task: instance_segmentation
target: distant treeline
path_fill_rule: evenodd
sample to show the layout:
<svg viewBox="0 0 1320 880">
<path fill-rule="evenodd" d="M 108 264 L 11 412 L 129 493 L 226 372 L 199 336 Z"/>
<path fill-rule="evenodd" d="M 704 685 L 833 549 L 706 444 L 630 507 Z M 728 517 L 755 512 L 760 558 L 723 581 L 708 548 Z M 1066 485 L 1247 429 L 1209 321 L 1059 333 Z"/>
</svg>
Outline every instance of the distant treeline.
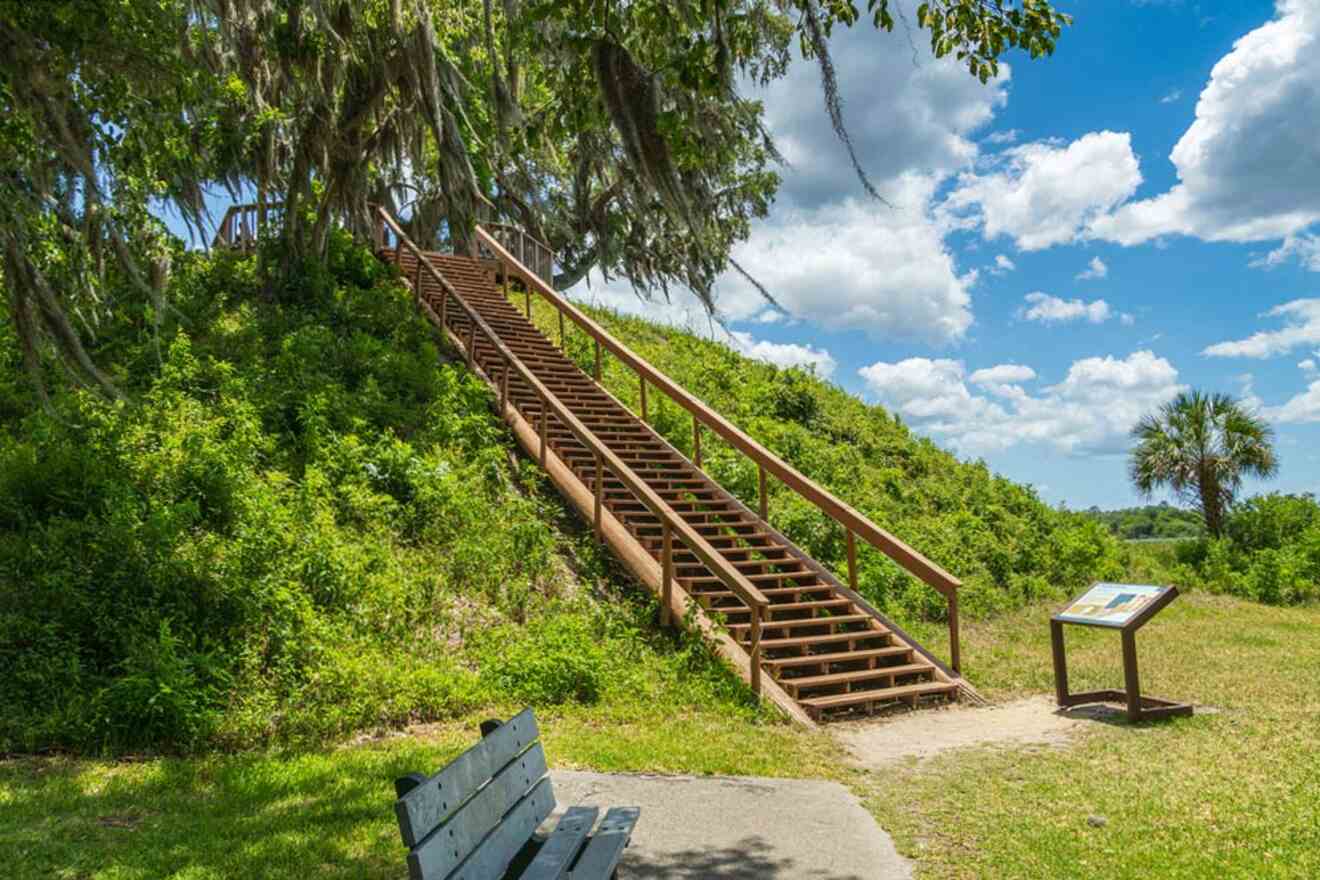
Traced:
<svg viewBox="0 0 1320 880">
<path fill-rule="evenodd" d="M 1178 508 L 1166 503 L 1106 511 L 1094 506 L 1084 511 L 1085 515 L 1099 521 L 1113 534 L 1124 539 L 1173 539 L 1199 537 L 1205 534 L 1204 524 L 1198 512 Z"/>
</svg>

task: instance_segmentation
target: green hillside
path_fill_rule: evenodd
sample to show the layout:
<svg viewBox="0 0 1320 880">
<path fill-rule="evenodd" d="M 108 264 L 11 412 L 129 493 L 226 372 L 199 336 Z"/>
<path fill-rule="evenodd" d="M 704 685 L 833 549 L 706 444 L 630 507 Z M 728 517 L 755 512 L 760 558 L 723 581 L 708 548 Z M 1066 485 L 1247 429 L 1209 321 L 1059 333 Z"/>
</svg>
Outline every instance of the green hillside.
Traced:
<svg viewBox="0 0 1320 880">
<path fill-rule="evenodd" d="M 974 615 L 1006 610 L 1040 598 L 1059 597 L 1098 577 L 1118 577 L 1126 567 L 1126 553 L 1104 528 L 1088 518 L 1049 507 L 1028 487 L 995 475 L 981 461 L 963 461 L 909 430 L 898 418 L 799 368 L 785 369 L 745 357 L 725 345 L 685 332 L 605 310 L 587 309 L 593 318 L 642 356 L 807 475 L 963 580 L 962 607 Z M 901 619 L 940 616 L 944 601 L 876 551 L 859 545 L 860 592 Z M 840 529 L 797 495 L 772 483 L 769 520 L 836 573 L 846 571 L 845 537 Z M 707 471 L 754 508 L 757 496 L 756 466 L 707 432 L 701 448 Z M 647 399 L 654 423 L 676 446 L 691 455 L 691 416 L 653 391 Z M 614 394 L 638 412 L 640 391 L 636 374 L 606 356 L 604 380 Z M 595 352 L 584 333 L 569 333 L 568 348 L 584 369 L 591 369 Z M 552 338 L 559 338 L 553 310 L 541 302 L 534 315 Z"/>
<path fill-rule="evenodd" d="M 519 460 L 482 384 L 442 352 L 391 271 L 347 239 L 336 241 L 329 265 L 309 267 L 296 289 L 261 291 L 251 259 L 176 253 L 168 314 L 157 339 L 150 314 L 120 312 L 98 328 L 94 356 L 111 371 L 128 400 L 112 403 L 68 385 L 50 363 L 50 409 L 40 407 L 22 369 L 7 315 L 0 323 L 0 704 L 0 752 L 53 748 L 99 751 L 224 748 L 326 740 L 351 732 L 465 715 L 486 706 L 598 704 L 618 713 L 699 711 L 720 719 L 735 739 L 763 717 L 734 679 L 698 645 L 684 644 L 652 627 L 654 604 L 622 578 L 527 461 Z"/>
<path fill-rule="evenodd" d="M 98 326 L 93 353 L 127 396 L 114 404 L 62 381 L 56 364 L 47 364 L 53 398 L 44 409 L 30 389 L 14 339 L 0 339 L 0 704 L 0 751 L 44 748 L 193 750 L 311 741 L 524 703 L 718 719 L 735 737 L 768 718 L 702 646 L 656 630 L 653 604 L 589 538 L 491 412 L 489 392 L 441 349 L 388 268 L 344 238 L 325 266 L 309 266 L 299 286 L 263 291 L 252 259 L 176 252 L 168 316 L 124 312 Z M 983 464 L 959 462 L 888 415 L 801 371 L 773 369 L 708 341 L 633 319 L 597 315 L 633 347 L 810 475 L 964 580 L 963 608 L 973 617 L 1066 593 L 1090 579 L 1120 573 L 1125 551 L 1098 523 L 1044 505 L 1030 489 L 992 475 Z M 940 619 L 943 600 L 867 547 L 860 554 L 862 591 L 910 626 Z M 843 570 L 843 535 L 787 491 L 771 498 L 771 520 L 818 558 Z M 757 475 L 748 463 L 708 437 L 705 457 L 711 474 L 750 501 Z M 691 425 L 673 404 L 656 403 L 656 422 L 685 449 Z M 638 395 L 633 378 L 614 363 L 606 380 L 626 401 Z"/>
</svg>

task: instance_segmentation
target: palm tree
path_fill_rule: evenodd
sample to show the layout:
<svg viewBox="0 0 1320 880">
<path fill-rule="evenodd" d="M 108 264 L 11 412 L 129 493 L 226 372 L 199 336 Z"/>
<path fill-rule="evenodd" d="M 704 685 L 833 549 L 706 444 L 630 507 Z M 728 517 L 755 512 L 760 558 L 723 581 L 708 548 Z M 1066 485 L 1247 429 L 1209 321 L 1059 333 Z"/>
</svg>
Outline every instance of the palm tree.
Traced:
<svg viewBox="0 0 1320 880">
<path fill-rule="evenodd" d="M 1143 417 L 1131 432 L 1137 443 L 1131 454 L 1130 475 L 1135 487 L 1148 498 L 1157 487 L 1168 486 L 1176 495 L 1199 510 L 1212 537 L 1221 536 L 1225 516 L 1246 474 L 1267 478 L 1277 473 L 1278 461 L 1273 448 L 1273 428 L 1228 394 L 1182 393 L 1153 414 Z"/>
</svg>

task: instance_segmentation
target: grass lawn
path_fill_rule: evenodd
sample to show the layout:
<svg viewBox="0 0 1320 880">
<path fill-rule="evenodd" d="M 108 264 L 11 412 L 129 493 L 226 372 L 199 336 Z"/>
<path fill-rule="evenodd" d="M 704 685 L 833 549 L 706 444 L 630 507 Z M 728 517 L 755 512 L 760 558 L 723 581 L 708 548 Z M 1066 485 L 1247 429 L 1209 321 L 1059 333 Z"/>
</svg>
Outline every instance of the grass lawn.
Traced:
<svg viewBox="0 0 1320 880">
<path fill-rule="evenodd" d="M 1068 748 L 965 751 L 878 775 L 843 768 L 831 737 L 710 710 L 676 711 L 662 700 L 544 712 L 546 746 L 553 765 L 606 770 L 744 774 L 836 778 L 853 787 L 925 877 L 1320 877 L 1320 608 L 1280 609 L 1195 594 L 1180 598 L 1139 636 L 1144 690 L 1215 707 L 1191 719 L 1135 727 L 1097 722 Z M 397 878 L 405 873 L 391 808 L 391 779 L 409 770 L 437 768 L 475 738 L 476 719 L 324 751 L 121 762 L 59 758 L 19 758 L 0 763 L 0 863 L 7 878 L 182 878 L 327 876 Z M 988 697 L 997 701 L 1052 690 L 1046 608 L 1039 607 L 966 628 L 967 670 Z M 1072 685 L 1079 689 L 1122 683 L 1116 634 L 1070 629 Z"/>
</svg>

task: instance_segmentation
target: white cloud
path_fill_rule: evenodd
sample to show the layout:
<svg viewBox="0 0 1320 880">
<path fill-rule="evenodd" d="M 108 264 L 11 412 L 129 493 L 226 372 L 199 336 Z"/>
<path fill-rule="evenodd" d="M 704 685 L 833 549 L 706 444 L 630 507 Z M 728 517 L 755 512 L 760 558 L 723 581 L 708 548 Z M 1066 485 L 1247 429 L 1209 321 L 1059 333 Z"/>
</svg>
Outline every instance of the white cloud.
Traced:
<svg viewBox="0 0 1320 880">
<path fill-rule="evenodd" d="M 991 144 L 999 145 L 1003 145 L 1015 143 L 1019 139 L 1020 133 L 1018 129 L 1010 129 L 992 132 L 985 137 L 985 141 Z"/>
<path fill-rule="evenodd" d="M 1281 245 L 1262 257 L 1251 262 L 1252 267 L 1272 269 L 1294 258 L 1304 268 L 1313 272 L 1320 272 L 1320 235 L 1297 235 L 1286 237 Z"/>
<path fill-rule="evenodd" d="M 1020 383 L 1036 378 L 1036 372 L 1030 366 L 1015 364 L 1002 364 L 991 367 L 979 369 L 973 372 L 969 377 L 969 381 L 976 385 L 989 386 Z"/>
<path fill-rule="evenodd" d="M 1261 411 L 1264 416 L 1273 422 L 1287 424 L 1320 422 L 1320 379 L 1310 383 L 1307 389 L 1291 398 L 1282 405 L 1275 407 L 1264 407 Z"/>
<path fill-rule="evenodd" d="M 773 308 L 767 308 L 748 319 L 751 323 L 762 324 L 771 324 L 782 323 L 788 319 L 784 312 Z"/>
<path fill-rule="evenodd" d="M 1159 99 L 1159 103 L 1164 104 L 1169 104 L 1174 103 L 1181 99 L 1183 92 L 1179 89 L 1173 89 Z"/>
<path fill-rule="evenodd" d="M 980 454 L 1022 444 L 1043 444 L 1073 453 L 1113 453 L 1126 449 L 1131 428 L 1140 417 L 1184 390 L 1173 365 L 1149 351 L 1137 351 L 1125 358 L 1095 357 L 1074 361 L 1063 381 L 1032 395 L 1011 379 L 1025 380 L 1030 369 L 1012 365 L 1001 365 L 978 371 L 966 378 L 963 363 L 947 359 L 910 358 L 896 363 L 877 362 L 858 371 L 869 389 L 884 403 L 927 432 L 944 437 L 961 451 Z M 971 392 L 968 382 L 989 388 L 995 399 Z"/>
<path fill-rule="evenodd" d="M 1030 306 L 1019 311 L 1019 316 L 1029 321 L 1035 321 L 1046 324 L 1067 322 L 1083 319 L 1090 323 L 1102 323 L 1114 316 L 1110 307 L 1102 298 L 1087 303 L 1079 299 L 1066 300 L 1041 292 L 1030 292 L 1023 298 Z"/>
<path fill-rule="evenodd" d="M 852 200 L 814 210 L 791 209 L 778 213 L 776 222 L 758 227 L 748 241 L 735 248 L 734 257 L 773 294 L 780 306 L 795 317 L 809 320 L 829 329 L 860 329 L 874 338 L 910 338 L 943 345 L 961 339 L 973 322 L 969 289 L 976 279 L 972 273 L 960 275 L 940 229 L 930 217 L 929 205 L 936 183 L 930 176 L 909 175 L 888 185 L 884 192 L 893 207 Z M 728 318 L 739 320 L 760 312 L 765 300 L 743 277 L 729 275 L 719 287 L 719 306 Z"/>
<path fill-rule="evenodd" d="M 1298 367 L 1304 374 L 1315 374 L 1317 371 L 1317 364 L 1314 358 L 1306 358 L 1298 363 Z"/>
<path fill-rule="evenodd" d="M 965 172 L 959 178 L 943 207 L 960 226 L 980 226 L 987 240 L 1009 235 L 1021 250 L 1036 250 L 1071 241 L 1094 219 L 1132 196 L 1142 180 L 1136 156 L 1132 152 L 1130 134 L 1104 131 L 1090 133 L 1067 145 L 1048 142 L 1029 143 L 1003 151 L 993 169 L 985 173 Z"/>
<path fill-rule="evenodd" d="M 1096 280 L 1105 278 L 1108 274 L 1108 268 L 1101 258 L 1097 256 L 1091 259 L 1086 269 L 1074 276 L 1078 280 Z"/>
<path fill-rule="evenodd" d="M 830 377 L 838 365 L 828 351 L 816 349 L 810 346 L 790 343 L 776 343 L 764 340 L 756 340 L 748 333 L 740 331 L 730 331 L 730 341 L 735 349 L 747 356 L 783 367 L 813 367 L 817 375 L 826 378 Z"/>
<path fill-rule="evenodd" d="M 1004 254 L 1000 254 L 995 257 L 995 262 L 994 267 L 990 269 L 991 273 L 996 275 L 1000 275 L 1016 270 L 1016 263 Z"/>
<path fill-rule="evenodd" d="M 1180 181 L 1168 192 L 1124 206 L 1091 224 L 1093 235 L 1127 245 L 1137 244 L 1162 235 L 1185 234 L 1208 240 L 1257 241 L 1293 236 L 1320 219 L 1320 138 L 1316 137 L 1315 122 L 1320 113 L 1320 0 L 1280 0 L 1276 19 L 1246 34 L 1216 63 L 1196 105 L 1196 118 L 1169 155 Z"/>
<path fill-rule="evenodd" d="M 1282 317 L 1286 323 L 1282 329 L 1271 331 L 1259 331 L 1244 339 L 1220 342 L 1206 347 L 1201 354 L 1216 357 L 1244 357 L 1261 359 L 1284 354 L 1299 347 L 1320 343 L 1320 299 L 1296 299 L 1273 308 L 1262 314 L 1267 317 Z"/>
</svg>

